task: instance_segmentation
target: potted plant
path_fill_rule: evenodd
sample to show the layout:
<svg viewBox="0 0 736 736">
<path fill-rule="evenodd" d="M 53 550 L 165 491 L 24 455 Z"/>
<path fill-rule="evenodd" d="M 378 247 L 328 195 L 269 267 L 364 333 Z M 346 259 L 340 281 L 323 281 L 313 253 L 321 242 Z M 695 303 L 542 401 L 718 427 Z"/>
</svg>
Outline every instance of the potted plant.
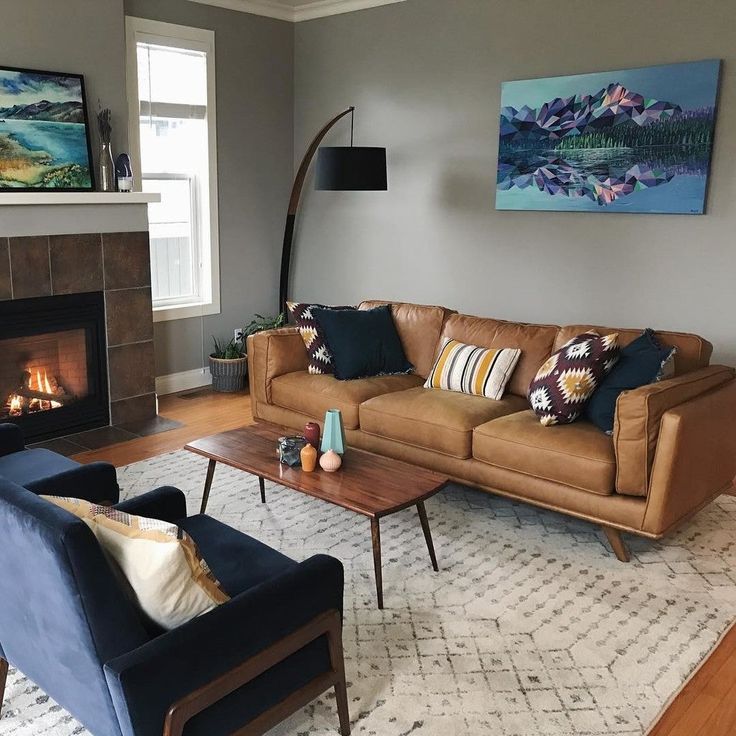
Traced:
<svg viewBox="0 0 736 736">
<path fill-rule="evenodd" d="M 251 335 L 260 332 L 283 327 L 286 323 L 286 314 L 283 312 L 275 316 L 264 316 L 256 313 L 253 320 L 243 328 L 243 343 Z"/>
<path fill-rule="evenodd" d="M 253 320 L 241 330 L 241 339 L 234 338 L 225 344 L 213 336 L 214 350 L 209 356 L 209 360 L 213 389 L 220 392 L 235 392 L 243 389 L 247 370 L 246 340 L 249 335 L 268 330 L 283 327 L 286 323 L 286 316 L 284 312 L 274 316 L 264 316 L 256 313 Z"/>
<path fill-rule="evenodd" d="M 214 350 L 209 357 L 209 364 L 212 377 L 212 385 L 214 390 L 220 392 L 235 392 L 243 389 L 247 366 L 247 360 L 243 343 L 235 338 L 226 343 L 220 341 L 213 336 Z"/>
</svg>

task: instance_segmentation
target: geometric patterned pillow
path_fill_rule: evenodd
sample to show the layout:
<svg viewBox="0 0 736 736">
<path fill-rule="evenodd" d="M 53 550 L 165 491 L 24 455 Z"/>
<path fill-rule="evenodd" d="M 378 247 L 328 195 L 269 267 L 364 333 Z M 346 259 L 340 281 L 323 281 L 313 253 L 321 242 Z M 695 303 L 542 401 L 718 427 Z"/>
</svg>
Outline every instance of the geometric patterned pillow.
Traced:
<svg viewBox="0 0 736 736">
<path fill-rule="evenodd" d="M 574 337 L 548 359 L 540 368 L 529 389 L 528 396 L 532 408 L 544 426 L 573 423 L 578 417 L 599 384 L 617 362 L 619 354 L 618 332 L 604 336 L 592 331 Z"/>
<path fill-rule="evenodd" d="M 306 347 L 308 355 L 308 373 L 313 375 L 334 374 L 334 367 L 332 354 L 327 346 L 324 333 L 314 317 L 312 310 L 316 308 L 328 309 L 346 311 L 344 310 L 356 311 L 356 307 L 348 306 L 325 307 L 319 304 L 309 304 L 289 302 L 286 304 L 290 319 L 298 329 Z"/>
<path fill-rule="evenodd" d="M 227 595 L 201 555 L 193 539 L 176 525 L 163 521 L 129 514 L 110 507 L 96 505 L 82 499 L 42 496 L 46 500 L 79 517 L 92 531 L 100 545 L 128 582 L 136 603 L 143 613 L 164 629 L 173 629 L 229 600 Z"/>
</svg>

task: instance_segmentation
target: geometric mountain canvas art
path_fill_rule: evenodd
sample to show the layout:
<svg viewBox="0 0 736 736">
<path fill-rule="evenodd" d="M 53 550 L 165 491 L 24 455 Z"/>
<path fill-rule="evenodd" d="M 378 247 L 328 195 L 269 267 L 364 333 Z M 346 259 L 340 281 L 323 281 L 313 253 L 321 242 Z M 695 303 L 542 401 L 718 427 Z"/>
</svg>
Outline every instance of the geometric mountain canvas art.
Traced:
<svg viewBox="0 0 736 736">
<path fill-rule="evenodd" d="M 77 75 L 0 68 L 0 190 L 93 190 L 93 179 L 83 78 Z"/>
<path fill-rule="evenodd" d="M 608 72 L 508 82 L 502 84 L 496 207 L 500 210 L 537 210 L 703 214 L 714 132 L 720 60 L 704 61 Z"/>
</svg>

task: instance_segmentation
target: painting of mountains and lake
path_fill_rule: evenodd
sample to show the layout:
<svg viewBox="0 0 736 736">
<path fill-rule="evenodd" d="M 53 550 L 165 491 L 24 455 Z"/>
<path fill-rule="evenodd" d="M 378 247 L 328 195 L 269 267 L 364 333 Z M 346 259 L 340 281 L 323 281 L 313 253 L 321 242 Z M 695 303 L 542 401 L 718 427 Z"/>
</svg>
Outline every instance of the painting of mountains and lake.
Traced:
<svg viewBox="0 0 736 736">
<path fill-rule="evenodd" d="M 496 204 L 498 210 L 526 210 L 692 214 L 703 214 L 714 134 L 720 60 L 702 61 L 580 75 L 506 82 L 502 86 Z"/>
<path fill-rule="evenodd" d="M 37 190 L 88 191 L 94 189 L 83 78 L 81 76 L 5 68 L 0 67 L 0 190 Z"/>
</svg>

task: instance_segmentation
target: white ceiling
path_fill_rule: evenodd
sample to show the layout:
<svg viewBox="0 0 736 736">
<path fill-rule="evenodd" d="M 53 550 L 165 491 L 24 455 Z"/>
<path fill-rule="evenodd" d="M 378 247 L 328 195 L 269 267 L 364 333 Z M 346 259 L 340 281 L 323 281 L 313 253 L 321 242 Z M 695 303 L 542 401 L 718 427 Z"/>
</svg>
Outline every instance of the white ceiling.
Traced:
<svg viewBox="0 0 736 736">
<path fill-rule="evenodd" d="M 406 0 L 189 0 L 199 3 L 295 22 L 360 10 L 404 1 Z"/>
</svg>

